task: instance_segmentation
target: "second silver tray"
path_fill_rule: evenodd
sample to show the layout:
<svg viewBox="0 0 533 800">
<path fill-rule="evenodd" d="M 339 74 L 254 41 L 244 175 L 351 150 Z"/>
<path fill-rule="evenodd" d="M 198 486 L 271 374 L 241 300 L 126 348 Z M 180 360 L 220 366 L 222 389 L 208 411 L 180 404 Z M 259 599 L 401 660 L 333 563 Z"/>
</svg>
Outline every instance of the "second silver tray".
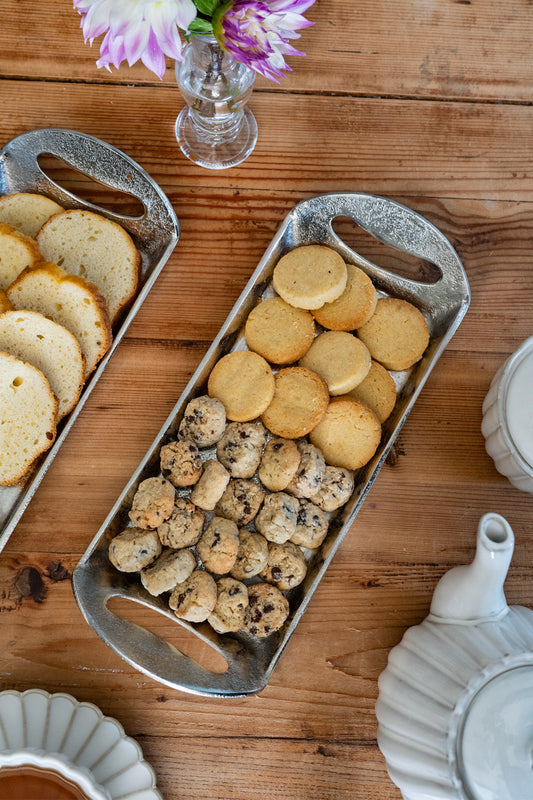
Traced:
<svg viewBox="0 0 533 800">
<path fill-rule="evenodd" d="M 120 224 L 132 237 L 142 259 L 138 294 L 127 311 L 114 326 L 112 346 L 85 385 L 76 407 L 60 425 L 56 439 L 51 449 L 37 460 L 23 482 L 14 486 L 0 487 L 0 553 L 6 544 L 40 484 L 93 389 L 179 239 L 179 225 L 173 208 L 161 189 L 139 165 L 123 152 L 104 142 L 86 134 L 72 130 L 55 128 L 29 131 L 10 141 L 0 152 L 0 194 L 23 192 L 40 193 L 53 199 L 66 209 L 79 208 L 94 211 Z M 117 214 L 88 202 L 67 191 L 49 177 L 39 165 L 40 156 L 54 156 L 79 173 L 110 189 L 124 193 L 140 201 L 143 211 L 138 217 Z"/>
<path fill-rule="evenodd" d="M 327 568 L 348 531 L 431 371 L 459 325 L 470 303 L 470 292 L 464 269 L 448 240 L 427 220 L 404 206 L 384 198 L 358 193 L 338 193 L 318 196 L 297 204 L 285 219 L 226 321 L 143 460 L 120 496 L 74 572 L 73 583 L 77 601 L 87 621 L 111 648 L 135 668 L 163 684 L 192 693 L 221 697 L 233 697 L 257 693 L 264 687 Z M 287 621 L 281 630 L 265 639 L 258 639 L 245 632 L 218 636 L 207 623 L 195 626 L 177 619 L 164 599 L 151 597 L 143 588 L 138 578 L 116 571 L 109 561 L 107 554 L 110 539 L 129 524 L 128 511 L 138 484 L 145 478 L 159 474 L 159 450 L 164 443 L 175 436 L 186 405 L 191 398 L 206 393 L 207 378 L 216 361 L 231 350 L 244 347 L 243 326 L 248 314 L 260 297 L 270 295 L 272 271 L 279 258 L 290 249 L 312 243 L 325 244 L 337 250 L 345 260 L 360 267 L 371 277 L 380 294 L 404 298 L 416 305 L 426 317 L 430 331 L 430 344 L 421 361 L 408 372 L 395 375 L 398 387 L 398 397 L 395 409 L 383 428 L 381 444 L 372 460 L 356 474 L 355 489 L 349 502 L 332 517 L 328 535 L 322 547 L 311 556 L 306 581 L 288 594 L 291 610 Z M 107 605 L 112 597 L 122 597 L 155 609 L 191 631 L 215 649 L 228 663 L 224 673 L 211 672 L 155 634 L 113 613 Z M 379 240 L 436 266 L 441 278 L 434 284 L 419 283 L 377 266 L 355 252 L 334 232 L 333 223 L 338 217 L 348 217 Z"/>
</svg>

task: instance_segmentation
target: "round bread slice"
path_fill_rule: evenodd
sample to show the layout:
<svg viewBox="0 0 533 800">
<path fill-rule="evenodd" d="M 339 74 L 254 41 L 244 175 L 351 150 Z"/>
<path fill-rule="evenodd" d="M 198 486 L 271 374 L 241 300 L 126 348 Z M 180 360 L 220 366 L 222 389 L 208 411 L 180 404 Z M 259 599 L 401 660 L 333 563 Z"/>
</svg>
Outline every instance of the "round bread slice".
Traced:
<svg viewBox="0 0 533 800">
<path fill-rule="evenodd" d="M 319 423 L 310 433 L 310 440 L 322 453 L 327 464 L 352 470 L 358 469 L 366 464 L 374 455 L 380 442 L 381 436 L 381 426 L 377 417 L 368 407 L 348 395 L 332 398 L 325 413 Z"/>
<path fill-rule="evenodd" d="M 286 367 L 275 374 L 275 389 L 272 401 L 261 417 L 263 424 L 276 436 L 288 439 L 293 439 L 304 436 L 316 426 L 322 417 L 328 405 L 329 397 L 327 386 L 324 380 L 316 373 L 303 367 Z"/>
<path fill-rule="evenodd" d="M 50 198 L 40 194 L 19 192 L 6 195 L 0 197 L 0 221 L 9 224 L 25 235 L 35 238 L 40 228 L 51 216 L 64 210 L 60 205 Z"/>
<path fill-rule="evenodd" d="M 25 268 L 33 265 L 43 259 L 36 241 L 20 232 L 13 226 L 0 222 L 0 289 L 4 291 Z"/>
<path fill-rule="evenodd" d="M 50 448 L 55 438 L 58 402 L 52 391 L 48 381 L 41 371 L 32 365 L 22 361 L 5 352 L 0 352 L 0 485 L 6 486 L 15 484 L 22 480 L 37 457 Z"/>
<path fill-rule="evenodd" d="M 13 306 L 5 292 L 0 289 L 0 313 L 13 309 Z"/>
<path fill-rule="evenodd" d="M 273 285 L 276 292 L 289 304 L 304 309 L 316 309 L 321 307 L 324 303 L 331 302 L 338 298 L 345 289 L 347 281 L 347 267 L 342 257 L 335 251 L 325 245 L 308 245 L 296 248 L 283 256 L 276 265 L 273 272 Z"/>
<path fill-rule="evenodd" d="M 93 212 L 78 209 L 66 211 L 53 216 L 41 227 L 37 239 L 44 260 L 52 262 L 62 267 L 68 272 L 84 278 L 95 284 L 107 302 L 110 320 L 112 325 L 120 312 L 133 298 L 138 287 L 141 261 L 141 257 L 128 233 L 119 225 Z"/>
<path fill-rule="evenodd" d="M 0 350 L 7 352 L 17 358 L 30 363 L 42 371 L 48 380 L 53 392 L 59 400 L 58 420 L 71 411 L 78 401 L 84 381 L 85 361 L 76 338 L 64 327 L 35 312 L 14 310 L 0 314 Z"/>
<path fill-rule="evenodd" d="M 68 329 L 77 339 L 86 362 L 85 379 L 90 374 L 111 345 L 112 333 L 106 302 L 95 285 L 78 276 L 70 274 L 57 265 L 48 262 L 44 262 L 32 268 L 25 269 L 7 290 L 7 297 L 15 308 L 29 310 L 40 313 Z"/>
</svg>

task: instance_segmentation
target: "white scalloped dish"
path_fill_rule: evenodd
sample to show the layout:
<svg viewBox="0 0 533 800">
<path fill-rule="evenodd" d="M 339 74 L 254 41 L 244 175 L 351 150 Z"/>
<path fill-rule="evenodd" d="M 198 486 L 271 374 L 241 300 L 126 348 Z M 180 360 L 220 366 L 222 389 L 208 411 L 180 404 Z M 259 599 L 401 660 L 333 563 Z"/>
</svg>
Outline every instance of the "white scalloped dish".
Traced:
<svg viewBox="0 0 533 800">
<path fill-rule="evenodd" d="M 24 767 L 54 772 L 80 790 L 90 800 L 164 800 L 156 787 L 155 775 L 150 765 L 145 761 L 140 747 L 135 740 L 126 735 L 121 725 L 114 719 L 106 716 L 92 703 L 80 702 L 66 693 L 50 694 L 44 690 L 32 689 L 22 693 L 8 690 L 0 693 L 0 783 L 3 770 Z"/>
</svg>

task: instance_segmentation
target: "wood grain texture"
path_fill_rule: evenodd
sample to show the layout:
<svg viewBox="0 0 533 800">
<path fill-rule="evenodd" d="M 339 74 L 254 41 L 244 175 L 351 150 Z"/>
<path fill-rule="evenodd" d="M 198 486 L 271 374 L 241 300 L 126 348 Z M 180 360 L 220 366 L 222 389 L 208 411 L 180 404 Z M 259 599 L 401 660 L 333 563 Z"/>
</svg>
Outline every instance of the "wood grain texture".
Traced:
<svg viewBox="0 0 533 800">
<path fill-rule="evenodd" d="M 293 70 L 278 86 L 263 78 L 257 80 L 257 89 L 262 92 L 340 93 L 355 96 L 368 95 L 518 102 L 532 102 L 530 46 L 533 30 L 533 13 L 529 4 L 520 0 L 503 0 L 498 4 L 484 0 L 398 0 L 394 4 L 361 0 L 355 7 L 351 0 L 319 0 L 305 15 L 316 24 L 305 31 L 296 46 L 308 54 L 306 58 L 294 57 L 288 59 Z M 52 12 L 46 4 L 35 5 L 31 0 L 1 0 L 0 75 L 18 79 L 34 76 L 56 81 L 160 85 L 159 79 L 140 64 L 111 71 L 95 68 L 102 36 L 91 46 L 84 44 L 79 17 L 69 2 L 54 4 Z M 175 85 L 174 64 L 168 59 L 163 84 Z"/>
<path fill-rule="evenodd" d="M 180 218 L 181 239 L 0 557 L 0 689 L 66 691 L 119 719 L 154 767 L 164 800 L 259 800 L 283 798 L 287 800 L 400 800 L 376 743 L 378 678 L 405 629 L 426 617 L 435 583 L 448 568 L 472 559 L 478 518 L 489 509 L 505 515 L 514 529 L 517 544 L 505 588 L 509 603 L 531 605 L 532 497 L 510 487 L 486 454 L 480 428 L 482 402 L 495 371 L 532 330 L 533 289 L 531 243 L 533 237 L 531 40 L 533 5 L 515 0 L 468 0 L 318 1 L 307 14 L 316 24 L 301 36 L 307 58 L 290 60 L 294 70 L 279 86 L 259 78 L 251 102 L 259 124 L 258 148 L 242 166 L 220 173 L 197 168 L 181 154 L 174 137 L 174 120 L 183 103 L 175 84 L 171 62 L 161 83 L 140 65 L 111 72 L 96 69 L 97 45 L 86 47 L 71 3 L 0 0 L 0 146 L 27 129 L 51 126 L 85 131 L 116 146 L 140 163 L 165 191 Z M 469 311 L 424 388 L 392 451 L 264 691 L 256 697 L 224 701 L 185 694 L 156 683 L 129 666 L 101 641 L 83 619 L 72 592 L 71 577 L 76 564 L 167 417 L 287 213 L 301 200 L 323 192 L 355 190 L 388 196 L 424 215 L 450 239 L 465 266 L 473 296 Z M 119 602 L 113 609 L 167 638 L 180 649 L 217 670 L 221 666 L 195 637 L 151 611 Z M 417 277 L 422 266 L 366 237 L 352 221 L 341 219 L 334 226 L 341 238 L 378 265 Z M 101 206 L 131 212 L 131 201 L 101 188 L 49 158 L 42 165 L 58 183 Z"/>
</svg>

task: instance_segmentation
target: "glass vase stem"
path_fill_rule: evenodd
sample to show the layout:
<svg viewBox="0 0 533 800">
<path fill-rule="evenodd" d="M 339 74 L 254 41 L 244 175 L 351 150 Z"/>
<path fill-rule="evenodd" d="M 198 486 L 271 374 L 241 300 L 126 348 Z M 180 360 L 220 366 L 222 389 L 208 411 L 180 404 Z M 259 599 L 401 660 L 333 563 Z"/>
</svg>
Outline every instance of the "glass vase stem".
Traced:
<svg viewBox="0 0 533 800">
<path fill-rule="evenodd" d="M 176 137 L 183 153 L 196 164 L 212 169 L 222 169 L 237 165 L 246 159 L 254 149 L 257 139 L 257 126 L 254 116 L 246 105 L 252 92 L 255 74 L 250 68 L 228 57 L 213 36 L 195 36 L 190 39 L 183 51 L 183 61 L 176 64 L 176 74 L 178 85 L 186 102 L 176 121 Z"/>
</svg>

